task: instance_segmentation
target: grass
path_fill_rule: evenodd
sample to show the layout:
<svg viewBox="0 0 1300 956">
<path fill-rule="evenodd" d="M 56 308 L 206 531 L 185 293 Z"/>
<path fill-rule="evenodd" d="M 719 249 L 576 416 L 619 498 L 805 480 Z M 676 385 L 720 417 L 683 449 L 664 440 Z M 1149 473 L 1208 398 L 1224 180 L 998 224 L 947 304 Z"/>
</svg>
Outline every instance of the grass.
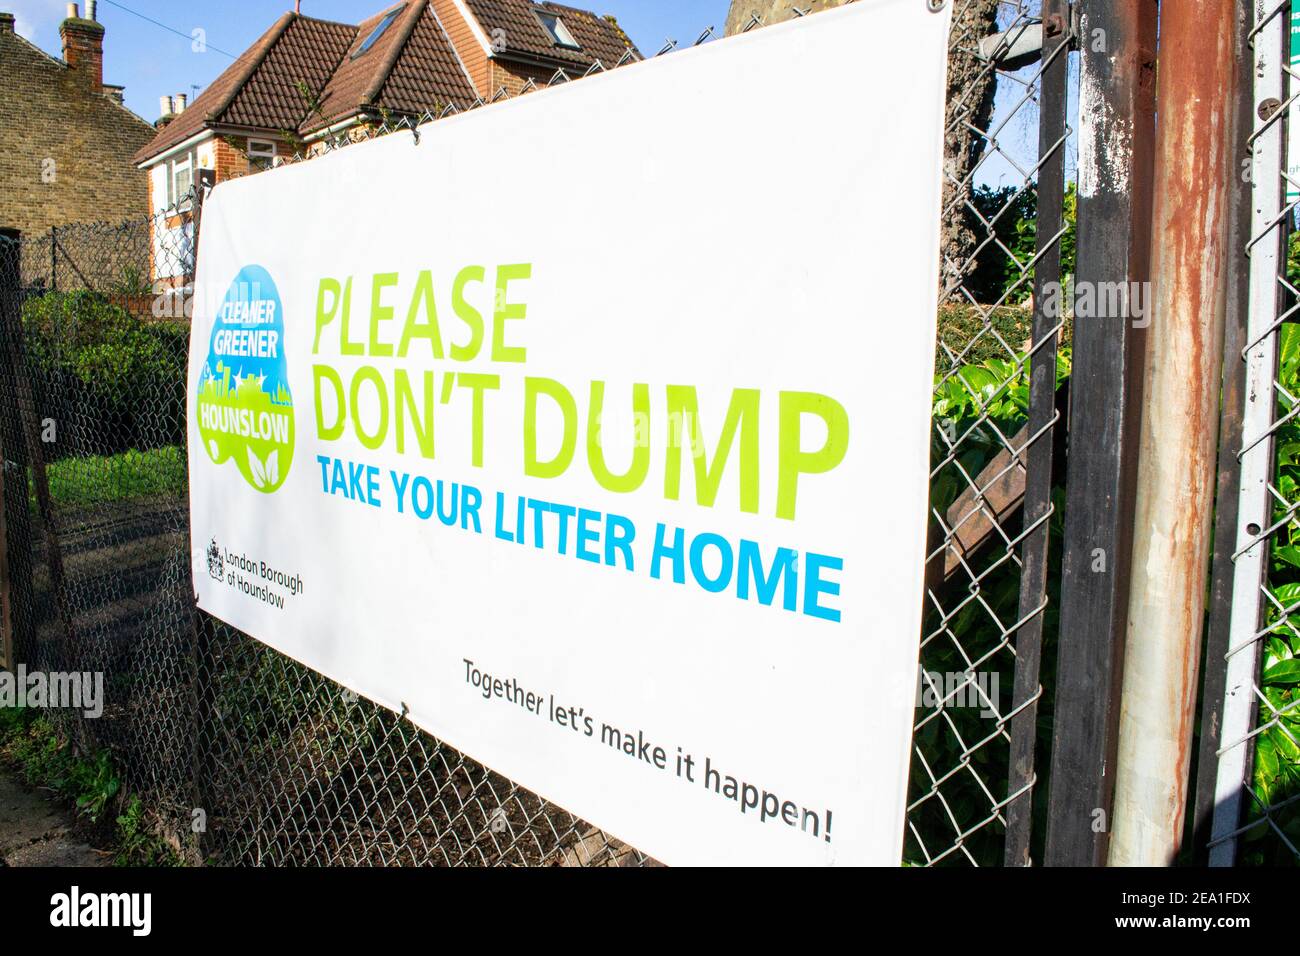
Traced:
<svg viewBox="0 0 1300 956">
<path fill-rule="evenodd" d="M 186 494 L 186 462 L 184 450 L 179 446 L 165 446 L 143 451 L 132 449 L 110 456 L 87 455 L 59 459 L 49 463 L 46 469 L 52 501 L 56 506 L 81 507 L 164 495 L 179 496 Z M 33 486 L 31 494 L 35 502 Z"/>
</svg>

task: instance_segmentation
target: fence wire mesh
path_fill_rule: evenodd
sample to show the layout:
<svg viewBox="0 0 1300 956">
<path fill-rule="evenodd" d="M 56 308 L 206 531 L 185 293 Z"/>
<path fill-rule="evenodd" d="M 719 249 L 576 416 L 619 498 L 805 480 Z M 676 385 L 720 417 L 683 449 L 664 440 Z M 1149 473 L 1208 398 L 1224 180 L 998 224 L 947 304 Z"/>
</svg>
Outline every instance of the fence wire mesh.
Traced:
<svg viewBox="0 0 1300 956">
<path fill-rule="evenodd" d="M 65 226 L 0 245 L 5 300 L 0 335 L 0 412 L 9 590 L 3 625 L 17 660 L 36 670 L 103 672 L 108 706 L 98 720 L 56 711 L 59 727 L 80 749 L 108 749 L 128 791 L 141 797 L 156 827 L 188 860 L 222 864 L 647 865 L 652 860 L 364 699 L 195 609 L 190 575 L 185 430 L 187 320 L 201 203 L 191 201 L 135 223 Z M 1025 584 L 1023 553 L 1033 540 L 1057 547 L 1060 517 L 1050 500 L 1033 502 L 1025 521 L 1026 476 L 1034 450 L 1061 437 L 1050 393 L 1045 426 L 1031 427 L 1030 363 L 1045 360 L 1068 373 L 1068 323 L 1033 322 L 1035 271 L 1068 256 L 1073 223 L 1068 189 L 1038 194 L 1039 171 L 1063 160 L 1070 129 L 1054 132 L 1040 151 L 1040 105 L 1046 77 L 1064 84 L 1066 44 L 1040 63 L 1009 62 L 1011 44 L 1043 21 L 1040 0 L 952 0 L 940 314 L 932 449 L 930 546 L 904 861 L 919 864 L 999 864 L 1007 851 L 1007 809 L 1015 800 L 1029 804 L 1039 780 L 1012 776 L 1014 734 L 1038 735 L 1014 718 L 1051 698 L 1039 685 L 1026 700 L 1013 700 L 1018 634 L 1035 627 L 1045 644 L 1042 674 L 1051 675 L 1055 596 L 1053 581 Z M 362 126 L 293 161 L 381 134 L 419 135 L 419 126 L 448 114 L 439 112 Z M 1063 210 L 1059 226 L 1040 240 L 1035 228 L 1040 202 Z"/>
<path fill-rule="evenodd" d="M 1244 346 L 1235 358 L 1245 364 L 1244 410 L 1237 459 L 1241 473 L 1233 567 L 1232 605 L 1226 655 L 1206 665 L 1226 669 L 1210 849 L 1211 864 L 1300 864 L 1300 331 L 1300 232 L 1296 232 L 1300 176 L 1287 148 L 1300 127 L 1300 72 L 1291 58 L 1292 4 L 1287 0 L 1255 5 L 1250 41 L 1255 64 L 1253 126 L 1250 138 L 1253 217 L 1249 245 L 1249 311 Z"/>
<path fill-rule="evenodd" d="M 1036 227 L 1040 208 L 1064 207 L 1062 182 L 1039 195 L 1039 173 L 1050 163 L 1063 164 L 1070 128 L 1055 129 L 1040 152 L 1040 125 L 1052 120 L 1040 110 L 1046 81 L 1064 84 L 1069 52 L 1064 43 L 1028 67 L 1005 61 L 1012 46 L 1024 33 L 1041 27 L 1041 3 L 984 3 L 976 0 L 955 6 L 949 63 L 942 282 L 932 444 L 930 541 L 905 859 L 921 863 L 1000 864 L 1007 852 L 1007 810 L 1014 800 L 1031 807 L 1037 776 L 1012 777 L 1013 734 L 1029 735 L 1019 743 L 1034 754 L 1035 721 L 1014 722 L 1044 697 L 1037 673 L 1029 676 L 1037 688 L 1023 700 L 1014 699 L 1018 636 L 1034 630 L 1048 643 L 1043 675 L 1054 672 L 1050 651 L 1055 635 L 1055 583 L 1041 587 L 1025 578 L 1024 553 L 1036 536 L 1040 546 L 1059 544 L 1059 515 L 1050 501 L 1026 502 L 1027 475 L 1038 448 L 1049 450 L 1059 434 L 1054 406 L 1031 427 L 1030 364 L 1058 364 L 1061 379 L 1069 368 L 1065 323 L 1032 323 L 1035 270 L 1059 262 L 1073 216 L 1039 242 Z"/>
</svg>

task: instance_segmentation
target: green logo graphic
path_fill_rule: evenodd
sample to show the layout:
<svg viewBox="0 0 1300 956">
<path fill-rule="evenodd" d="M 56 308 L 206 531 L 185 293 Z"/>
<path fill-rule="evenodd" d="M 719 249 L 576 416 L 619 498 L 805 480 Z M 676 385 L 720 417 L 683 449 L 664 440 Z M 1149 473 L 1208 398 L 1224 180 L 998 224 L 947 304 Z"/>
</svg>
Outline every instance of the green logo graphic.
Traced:
<svg viewBox="0 0 1300 956">
<path fill-rule="evenodd" d="M 232 459 L 247 482 L 256 489 L 267 494 L 279 489 L 288 475 L 294 451 L 294 426 L 292 398 L 288 385 L 283 314 L 278 291 L 268 272 L 262 266 L 250 265 L 242 269 L 226 293 L 213 327 L 208 354 L 200 377 L 197 401 L 198 427 L 207 453 L 216 465 Z"/>
</svg>

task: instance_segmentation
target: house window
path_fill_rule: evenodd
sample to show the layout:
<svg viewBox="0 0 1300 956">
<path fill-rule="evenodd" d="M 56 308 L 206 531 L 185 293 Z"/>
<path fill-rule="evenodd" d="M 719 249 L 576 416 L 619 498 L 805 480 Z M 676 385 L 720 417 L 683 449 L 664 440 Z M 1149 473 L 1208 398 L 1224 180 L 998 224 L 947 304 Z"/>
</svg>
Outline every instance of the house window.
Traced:
<svg viewBox="0 0 1300 956">
<path fill-rule="evenodd" d="M 275 143 L 270 141 L 249 140 L 247 150 L 248 159 L 251 171 L 262 171 L 273 167 L 276 163 L 277 156 Z"/>
<path fill-rule="evenodd" d="M 579 45 L 561 18 L 557 15 L 535 11 L 539 20 L 557 46 L 573 49 L 581 49 Z"/>
<path fill-rule="evenodd" d="M 192 188 L 194 180 L 193 170 L 194 166 L 192 154 L 188 154 L 183 157 L 173 161 L 171 177 L 172 188 L 171 201 L 172 205 L 179 205 L 185 202 Z"/>
<path fill-rule="evenodd" d="M 382 36 L 388 30 L 404 8 L 406 4 L 401 4 L 385 13 L 380 21 L 352 55 L 350 59 L 355 59 L 366 53 Z"/>
</svg>

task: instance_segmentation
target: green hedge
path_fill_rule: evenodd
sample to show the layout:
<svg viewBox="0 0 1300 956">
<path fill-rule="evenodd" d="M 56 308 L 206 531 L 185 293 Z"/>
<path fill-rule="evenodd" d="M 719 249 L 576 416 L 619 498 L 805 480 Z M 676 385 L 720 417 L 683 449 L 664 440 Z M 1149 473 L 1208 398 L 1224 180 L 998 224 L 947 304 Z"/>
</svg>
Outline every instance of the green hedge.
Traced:
<svg viewBox="0 0 1300 956">
<path fill-rule="evenodd" d="M 979 366 L 990 360 L 1003 361 L 1013 358 L 1007 347 L 1015 353 L 1023 353 L 1031 339 L 1033 313 L 1029 307 L 1009 306 L 994 308 L 958 303 L 940 305 L 938 315 L 936 357 L 936 372 L 941 374 L 955 367 Z M 1067 317 L 1060 344 L 1068 345 L 1071 339 L 1072 320 Z"/>
<path fill-rule="evenodd" d="M 41 417 L 54 419 L 57 431 L 50 451 L 55 458 L 75 454 L 106 454 L 182 443 L 184 439 L 184 408 L 187 371 L 188 327 L 180 323 L 144 323 L 94 292 L 80 291 L 65 293 L 50 292 L 25 301 L 22 316 L 29 374 Z"/>
</svg>

